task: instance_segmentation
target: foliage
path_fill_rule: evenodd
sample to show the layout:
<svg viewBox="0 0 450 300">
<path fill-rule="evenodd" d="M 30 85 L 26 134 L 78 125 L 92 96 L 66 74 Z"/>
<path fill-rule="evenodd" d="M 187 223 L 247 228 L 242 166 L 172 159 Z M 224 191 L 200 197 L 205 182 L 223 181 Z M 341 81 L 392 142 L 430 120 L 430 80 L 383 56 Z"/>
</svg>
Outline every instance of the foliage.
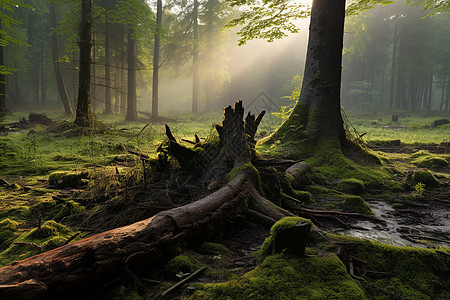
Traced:
<svg viewBox="0 0 450 300">
<path fill-rule="evenodd" d="M 280 111 L 271 114 L 283 120 L 287 119 L 292 112 L 294 108 L 297 103 L 300 96 L 303 78 L 304 77 L 300 75 L 296 75 L 292 78 L 291 85 L 294 86 L 294 89 L 290 96 L 284 97 L 282 98 L 286 98 L 290 100 L 290 104 L 286 106 L 281 106 Z"/>
<path fill-rule="evenodd" d="M 420 182 L 418 182 L 414 187 L 416 191 L 417 195 L 422 196 L 423 192 L 424 193 L 426 185 L 424 183 Z"/>
</svg>

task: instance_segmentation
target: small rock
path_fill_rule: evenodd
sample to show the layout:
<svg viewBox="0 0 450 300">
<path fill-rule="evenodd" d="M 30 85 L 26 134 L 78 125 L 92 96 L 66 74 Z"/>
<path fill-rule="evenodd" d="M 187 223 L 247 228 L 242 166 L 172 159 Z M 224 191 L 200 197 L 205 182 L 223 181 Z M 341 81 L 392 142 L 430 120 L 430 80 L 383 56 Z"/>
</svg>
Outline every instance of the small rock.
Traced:
<svg viewBox="0 0 450 300">
<path fill-rule="evenodd" d="M 436 120 L 431 123 L 432 128 L 433 127 L 436 127 L 442 125 L 449 124 L 450 122 L 448 119 L 438 119 L 440 120 Z"/>
</svg>

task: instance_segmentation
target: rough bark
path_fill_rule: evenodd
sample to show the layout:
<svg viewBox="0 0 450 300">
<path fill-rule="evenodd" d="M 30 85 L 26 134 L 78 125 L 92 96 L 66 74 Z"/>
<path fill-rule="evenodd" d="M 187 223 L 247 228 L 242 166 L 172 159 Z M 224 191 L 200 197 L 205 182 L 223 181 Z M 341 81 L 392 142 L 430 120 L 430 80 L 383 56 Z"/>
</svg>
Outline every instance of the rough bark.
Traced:
<svg viewBox="0 0 450 300">
<path fill-rule="evenodd" d="M 162 0 L 157 0 L 156 28 L 154 39 L 153 69 L 152 102 L 152 116 L 157 117 L 158 113 L 159 95 L 158 96 L 159 89 L 159 67 L 160 45 L 160 39 L 162 19 Z"/>
<path fill-rule="evenodd" d="M 341 114 L 340 101 L 341 69 L 345 7 L 345 0 L 330 1 L 324 0 L 314 0 L 312 5 L 310 29 L 304 76 L 301 94 L 298 103 L 290 116 L 275 133 L 272 140 L 297 140 L 309 137 L 313 143 L 319 136 L 326 138 L 330 137 L 337 138 L 342 142 L 346 142 L 346 138 Z"/>
<path fill-rule="evenodd" d="M 112 114 L 112 107 L 111 84 L 111 73 L 110 68 L 111 58 L 110 35 L 111 29 L 110 31 L 111 23 L 109 22 L 108 15 L 105 24 L 105 114 L 109 115 Z"/>
<path fill-rule="evenodd" d="M 87 127 L 91 126 L 91 107 L 90 109 L 91 101 L 90 91 L 91 71 L 91 52 L 92 44 L 91 40 L 92 36 L 92 0 L 82 0 L 82 5 L 81 10 L 82 18 L 80 32 L 80 43 L 79 41 L 80 55 L 79 80 L 78 98 L 75 123 L 76 125 L 83 127 Z"/>
<path fill-rule="evenodd" d="M 127 56 L 128 66 L 127 89 L 127 108 L 126 121 L 134 121 L 138 120 L 137 113 L 137 106 L 136 83 L 136 77 L 137 73 L 136 66 L 136 39 L 134 29 L 130 27 L 128 30 L 127 41 Z"/>
<path fill-rule="evenodd" d="M 0 116 L 2 116 L 7 113 L 6 106 L 6 76 L 4 72 L 0 72 Z M 4 46 L 0 46 L 0 66 L 4 66 Z M 2 23 L 0 19 L 0 32 L 2 28 Z"/>
<path fill-rule="evenodd" d="M 199 84 L 199 72 L 198 49 L 199 38 L 198 33 L 198 0 L 194 0 L 193 17 L 193 84 L 192 107 L 192 114 L 198 114 L 199 110 L 198 100 Z"/>
</svg>

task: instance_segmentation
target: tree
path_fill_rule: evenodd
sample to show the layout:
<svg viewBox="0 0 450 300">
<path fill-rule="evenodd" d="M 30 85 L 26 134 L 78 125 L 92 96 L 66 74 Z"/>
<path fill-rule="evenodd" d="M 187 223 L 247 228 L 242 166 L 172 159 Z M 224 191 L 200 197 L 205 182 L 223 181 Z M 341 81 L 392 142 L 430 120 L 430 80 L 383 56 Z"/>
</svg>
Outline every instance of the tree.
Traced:
<svg viewBox="0 0 450 300">
<path fill-rule="evenodd" d="M 341 114 L 340 99 L 341 68 L 345 10 L 345 0 L 334 1 L 314 0 L 312 5 L 311 14 L 310 32 L 301 93 L 298 103 L 289 117 L 271 137 L 269 141 L 281 140 L 282 142 L 306 140 L 304 151 L 313 153 L 317 145 L 323 143 L 331 143 L 332 147 L 339 150 L 348 143 L 343 125 L 343 120 Z"/>
<path fill-rule="evenodd" d="M 136 82 L 136 75 L 137 71 L 136 66 L 136 38 L 134 29 L 129 26 L 127 36 L 127 59 L 128 65 L 127 98 L 127 108 L 126 121 L 135 121 L 138 119 L 137 114 L 137 105 Z"/>
<path fill-rule="evenodd" d="M 159 74 L 159 70 L 160 46 L 160 40 L 162 20 L 162 0 L 157 0 L 156 24 L 156 29 L 154 39 L 153 67 L 153 73 L 152 96 L 152 115 L 156 118 L 158 115 L 158 105 L 159 101 L 158 96 Z"/>
<path fill-rule="evenodd" d="M 50 22 L 52 30 L 51 36 L 52 42 L 52 56 L 53 64 L 57 86 L 60 98 L 63 104 L 66 115 L 71 116 L 73 112 L 70 104 L 68 95 L 62 74 L 59 61 L 60 57 L 58 51 L 58 39 L 56 31 L 56 24 L 57 26 L 56 17 L 56 9 L 54 1 L 49 1 L 49 10 Z"/>
<path fill-rule="evenodd" d="M 91 74 L 91 69 L 92 27 L 92 0 L 81 0 L 81 14 L 80 37 L 79 45 L 80 51 L 79 85 L 77 106 L 75 124 L 81 127 L 88 127 L 92 125 L 90 88 Z"/>
<path fill-rule="evenodd" d="M 199 41 L 198 18 L 198 7 L 199 5 L 198 0 L 194 0 L 193 11 L 193 68 L 193 83 L 192 106 L 192 114 L 198 114 L 199 110 L 198 104 L 199 90 Z"/>
</svg>

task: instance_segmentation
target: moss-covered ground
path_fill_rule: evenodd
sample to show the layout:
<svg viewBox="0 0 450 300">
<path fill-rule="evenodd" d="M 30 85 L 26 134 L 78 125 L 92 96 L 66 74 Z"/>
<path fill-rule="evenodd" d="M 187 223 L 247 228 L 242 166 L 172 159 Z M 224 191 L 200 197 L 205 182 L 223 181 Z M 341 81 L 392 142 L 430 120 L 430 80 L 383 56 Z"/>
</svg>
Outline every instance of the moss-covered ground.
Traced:
<svg viewBox="0 0 450 300">
<path fill-rule="evenodd" d="M 134 192 L 137 186 L 142 184 L 142 162 L 128 150 L 156 156 L 156 150 L 164 138 L 164 126 L 146 121 L 124 122 L 122 116 L 97 116 L 98 122 L 94 130 L 78 130 L 62 115 L 47 113 L 56 123 L 50 126 L 38 125 L 12 131 L 0 137 L 0 267 L 13 262 L 85 237 L 97 231 L 127 223 L 146 216 L 142 208 L 162 209 L 184 203 L 174 201 L 180 194 L 189 196 L 193 186 L 188 178 L 178 177 L 171 186 L 160 184 L 161 188 L 150 192 L 166 202 L 153 203 L 148 200 L 149 191 Z M 197 299 L 334 299 L 449 299 L 449 250 L 444 248 L 434 249 L 400 248 L 357 239 L 323 234 L 324 239 L 308 245 L 305 257 L 299 258 L 285 253 L 268 255 L 256 268 L 254 254 L 262 244 L 262 239 L 255 239 L 260 244 L 244 247 L 246 251 L 239 251 L 239 242 L 219 238 L 212 242 L 196 246 L 170 262 L 157 273 L 146 274 L 141 282 L 130 281 L 110 290 L 111 299 L 139 299 L 148 295 L 156 295 L 204 265 L 208 268 L 189 289 L 180 289 L 166 299 L 175 295 Z M 264 178 L 274 178 L 267 175 L 261 176 L 262 190 L 278 204 L 288 203 L 309 208 L 371 215 L 370 199 L 384 200 L 399 209 L 422 208 L 447 203 L 449 194 L 449 149 L 438 145 L 448 140 L 450 129 L 446 124 L 435 128 L 430 126 L 435 117 L 401 116 L 399 124 L 391 124 L 390 115 L 349 115 L 351 122 L 369 143 L 368 152 L 380 160 L 381 164 L 368 163 L 361 167 L 361 158 L 340 160 L 324 146 L 321 157 L 306 158 L 313 166 L 313 171 L 307 174 L 305 183 L 296 190 L 283 189 L 283 179 L 264 182 Z M 197 135 L 204 139 L 214 130 L 212 125 L 223 117 L 218 113 L 199 117 L 179 116 L 179 122 L 168 123 L 175 137 L 191 140 Z M 260 137 L 271 133 L 279 124 L 272 116 L 262 122 L 258 133 Z M 87 215 L 94 215 L 107 214 L 114 216 L 107 225 L 84 221 Z M 282 153 L 265 146 L 257 149 L 262 156 L 283 157 Z M 15 123 L 27 113 L 15 113 L 0 121 L 0 125 Z M 348 257 L 354 257 L 356 267 L 355 276 L 350 276 Z M 166 169 L 165 177 L 174 179 L 174 169 Z M 133 200 L 141 206 L 133 206 L 130 198 L 123 197 L 133 192 Z M 166 193 L 167 187 L 179 189 L 173 195 Z M 320 217 L 314 216 L 313 222 L 327 224 Z M 439 247 L 428 240 L 422 246 Z M 254 240 L 254 232 L 245 238 Z M 227 225 L 235 228 L 237 220 Z M 390 141 L 400 139 L 400 145 Z M 130 189 L 123 189 L 125 183 Z"/>
</svg>

